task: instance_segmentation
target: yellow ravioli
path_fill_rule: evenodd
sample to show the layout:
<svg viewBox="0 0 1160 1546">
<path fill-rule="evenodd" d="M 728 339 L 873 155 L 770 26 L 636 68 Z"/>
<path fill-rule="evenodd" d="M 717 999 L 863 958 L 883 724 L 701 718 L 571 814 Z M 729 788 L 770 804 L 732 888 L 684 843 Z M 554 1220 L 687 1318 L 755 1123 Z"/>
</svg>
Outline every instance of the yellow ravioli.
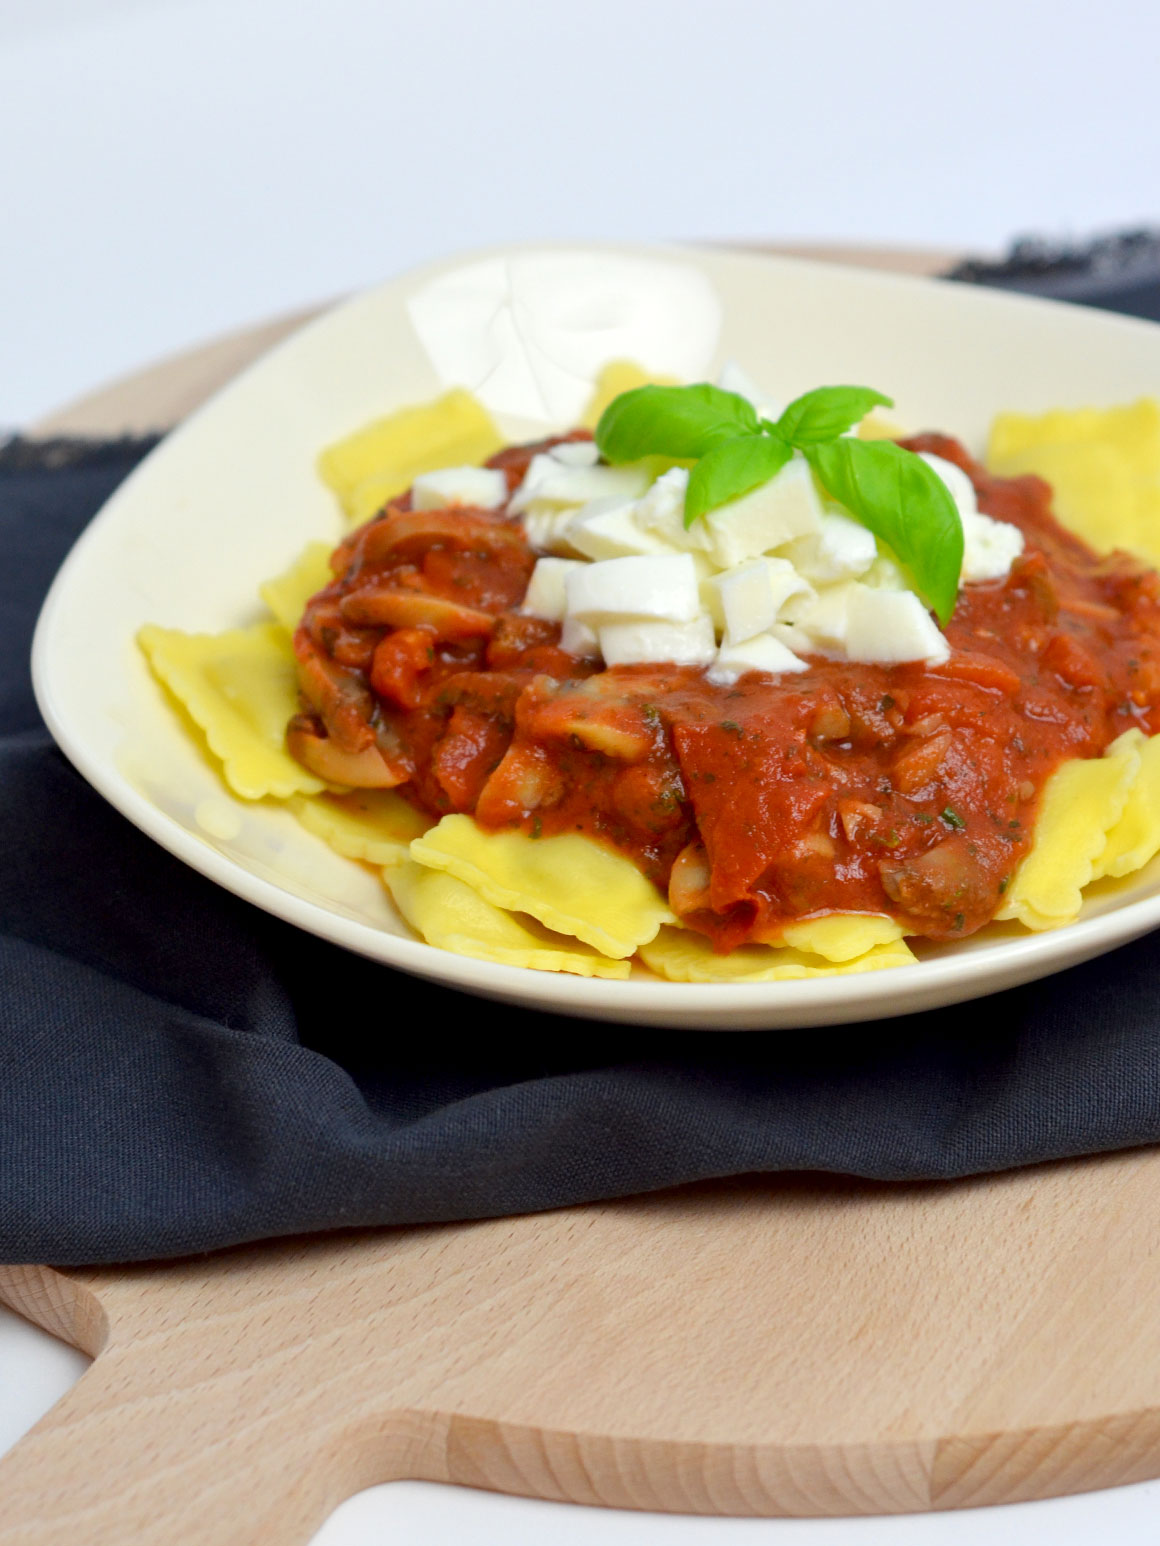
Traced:
<svg viewBox="0 0 1160 1546">
<path fill-rule="evenodd" d="M 883 915 L 835 913 L 814 918 L 804 919 L 785 926 L 778 941 L 772 942 L 807 954 L 820 956 L 831 962 L 845 962 L 863 955 L 879 945 L 891 944 L 903 938 L 903 929 L 895 920 Z"/>
<path fill-rule="evenodd" d="M 289 805 L 301 824 L 321 838 L 341 855 L 380 866 L 386 866 L 405 860 L 411 842 L 433 824 L 394 790 L 353 790 L 343 795 L 325 794 L 312 798 L 294 797 Z"/>
<path fill-rule="evenodd" d="M 331 547 L 322 541 L 309 544 L 286 571 L 259 586 L 259 595 L 279 623 L 292 632 L 297 628 L 308 600 L 334 578 L 329 562 Z"/>
<path fill-rule="evenodd" d="M 1122 735 L 1110 750 L 1126 745 L 1134 746 L 1139 754 L 1139 766 L 1130 787 L 1122 816 L 1108 833 L 1105 846 L 1094 866 L 1093 880 L 1106 876 L 1122 876 L 1142 868 L 1160 849 L 1160 736 L 1147 738 L 1136 728 Z"/>
<path fill-rule="evenodd" d="M 450 874 L 407 860 L 384 871 L 383 879 L 403 917 L 428 944 L 460 954 L 508 965 L 616 979 L 628 978 L 631 968 L 627 959 L 613 960 L 572 938 L 551 932 L 527 916 L 518 916 L 492 904 L 470 886 Z"/>
<path fill-rule="evenodd" d="M 1160 482 L 1160 401 L 1145 398 L 1133 403 L 1106 408 L 1054 409 L 1038 416 L 1009 412 L 998 414 L 992 427 L 988 449 L 988 460 L 1002 461 L 1031 449 L 1050 445 L 1084 443 L 1105 445 L 1117 452 L 1135 481 Z"/>
<path fill-rule="evenodd" d="M 448 872 L 471 887 L 496 906 L 530 914 L 549 929 L 581 939 L 609 957 L 627 957 L 675 918 L 658 890 L 629 859 L 575 832 L 535 839 L 520 831 L 485 832 L 468 815 L 446 815 L 439 824 L 411 845 L 411 857 L 423 865 Z"/>
<path fill-rule="evenodd" d="M 148 625 L 139 630 L 138 641 L 156 677 L 166 686 L 205 735 L 210 750 L 221 762 L 225 779 L 233 791 L 246 800 L 318 793 L 328 787 L 290 756 L 284 747 L 287 722 L 299 708 L 295 662 L 288 634 L 279 624 L 270 622 L 216 634 L 189 634 Z"/>
<path fill-rule="evenodd" d="M 1017 919 L 1032 931 L 1059 927 L 1075 920 L 1082 902 L 1082 889 L 1094 878 L 1097 863 L 1107 845 L 1107 836 L 1122 818 L 1142 757 L 1130 735 L 1120 737 L 1101 758 L 1063 763 L 1051 776 L 1042 790 L 1033 845 L 1010 883 L 997 919 Z"/>
<path fill-rule="evenodd" d="M 1160 562 L 1160 402 L 1145 398 L 1138 402 L 1107 409 L 1054 410 L 1038 417 L 1011 413 L 998 415 L 992 427 L 987 456 L 989 470 L 1004 477 L 1035 473 L 1052 485 L 1054 511 L 1060 521 L 1102 553 L 1120 546 L 1154 563 Z"/>
<path fill-rule="evenodd" d="M 864 440 L 879 440 L 886 439 L 897 440 L 905 437 L 909 432 L 905 427 L 877 409 L 873 409 L 859 423 L 857 429 L 857 438 Z"/>
<path fill-rule="evenodd" d="M 334 491 L 347 515 L 358 524 L 375 515 L 388 500 L 404 492 L 421 472 L 484 462 L 506 443 L 485 408 L 468 392 L 456 388 L 431 402 L 399 410 L 376 420 L 324 450 L 317 461 L 321 480 Z"/>
<path fill-rule="evenodd" d="M 673 981 L 711 983 L 758 983 L 848 974 L 910 964 L 917 959 L 902 939 L 876 945 L 863 954 L 842 962 L 829 961 L 821 956 L 794 949 L 763 945 L 744 945 L 723 956 L 714 952 L 709 939 L 690 930 L 666 926 L 649 942 L 642 945 L 639 952 L 646 965 L 659 975 Z"/>
<path fill-rule="evenodd" d="M 653 375 L 633 361 L 621 360 L 612 362 L 603 367 L 598 376 L 590 399 L 579 421 L 581 427 L 594 429 L 604 411 L 617 396 L 645 385 L 677 385 L 676 379 L 670 376 Z"/>
</svg>

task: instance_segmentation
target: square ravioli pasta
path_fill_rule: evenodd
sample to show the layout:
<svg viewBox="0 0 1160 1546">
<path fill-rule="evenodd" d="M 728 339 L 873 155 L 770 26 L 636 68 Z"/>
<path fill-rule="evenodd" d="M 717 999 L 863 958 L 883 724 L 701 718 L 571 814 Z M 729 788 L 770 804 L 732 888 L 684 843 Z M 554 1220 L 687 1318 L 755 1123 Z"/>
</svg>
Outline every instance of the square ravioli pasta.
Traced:
<svg viewBox="0 0 1160 1546">
<path fill-rule="evenodd" d="M 996 919 L 1050 929 L 1073 921 L 1086 885 L 1145 865 L 1160 850 L 1160 590 L 1155 573 L 1117 546 L 1117 532 L 1101 527 L 1103 557 L 1058 521 L 1037 470 L 1034 426 L 996 422 L 996 460 L 1013 479 L 977 464 L 941 434 L 903 437 L 873 411 L 881 394 L 826 388 L 748 431 L 761 478 L 688 520 L 710 454 L 688 437 L 630 422 L 629 455 L 601 428 L 644 400 L 653 418 L 692 391 L 744 427 L 753 418 L 727 388 L 653 386 L 627 364 L 609 372 L 579 429 L 527 446 L 505 447 L 485 411 L 462 391 L 371 424 L 323 454 L 321 468 L 355 525 L 334 553 L 317 543 L 261 590 L 271 621 L 221 636 L 143 630 L 141 646 L 237 796 L 281 800 L 317 836 L 353 861 L 377 867 L 407 924 L 432 946 L 517 966 L 607 977 L 643 970 L 683 982 L 760 982 L 903 966 L 916 960 L 908 941 L 955 941 Z M 906 489 L 936 538 L 958 523 L 949 608 L 931 565 L 900 545 L 886 494 L 862 507 L 842 481 L 847 463 Z M 1160 485 L 1160 413 L 1114 409 L 1106 442 Z M 1090 460 L 1057 500 L 1089 532 L 1095 517 L 1073 513 L 1098 494 L 1088 466 L 1102 445 L 1089 412 L 1075 432 Z M 1048 416 L 1045 466 L 1068 466 L 1060 415 Z M 824 413 L 857 414 L 825 440 Z M 1141 546 L 1133 505 L 1122 546 Z"/>
</svg>

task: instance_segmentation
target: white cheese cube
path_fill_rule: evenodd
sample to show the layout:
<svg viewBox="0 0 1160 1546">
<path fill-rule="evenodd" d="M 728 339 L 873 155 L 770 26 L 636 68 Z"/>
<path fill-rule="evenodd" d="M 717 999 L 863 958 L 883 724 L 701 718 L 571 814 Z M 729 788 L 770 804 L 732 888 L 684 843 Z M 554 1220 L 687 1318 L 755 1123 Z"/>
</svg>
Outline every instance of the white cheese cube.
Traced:
<svg viewBox="0 0 1160 1546">
<path fill-rule="evenodd" d="M 599 641 L 596 631 L 576 618 L 565 617 L 562 625 L 560 644 L 561 648 L 570 654 L 579 657 L 595 657 L 599 652 Z"/>
<path fill-rule="evenodd" d="M 946 660 L 950 653 L 948 642 L 915 592 L 875 590 L 856 583 L 851 586 L 847 604 L 846 651 L 849 659 L 863 662 L 887 664 L 921 660 L 936 664 Z"/>
<path fill-rule="evenodd" d="M 522 518 L 525 535 L 530 545 L 536 552 L 561 554 L 567 556 L 576 556 L 576 550 L 572 548 L 568 540 L 567 532 L 573 513 L 572 509 L 548 506 L 538 511 L 525 513 Z"/>
<path fill-rule="evenodd" d="M 722 646 L 707 674 L 708 680 L 716 685 L 731 685 L 747 672 L 758 671 L 775 675 L 787 672 L 799 672 L 807 669 L 807 664 L 796 656 L 785 644 L 767 633 L 757 637 Z"/>
<path fill-rule="evenodd" d="M 981 513 L 963 517 L 964 543 L 964 558 L 959 585 L 1006 578 L 1014 561 L 1023 552 L 1024 540 L 1022 531 L 1012 524 L 998 521 Z"/>
<path fill-rule="evenodd" d="M 945 484 L 954 500 L 962 522 L 964 537 L 964 558 L 959 585 L 1004 578 L 1025 546 L 1022 532 L 1012 524 L 998 521 L 978 511 L 976 492 L 968 475 L 956 465 L 931 453 L 919 453 Z"/>
<path fill-rule="evenodd" d="M 732 644 L 766 631 L 775 621 L 777 611 L 768 569 L 763 559 L 756 559 L 736 566 L 717 575 L 707 583 L 718 592 L 722 628 L 726 643 Z"/>
<path fill-rule="evenodd" d="M 552 621 L 562 621 L 566 610 L 566 574 L 583 566 L 581 561 L 557 557 L 542 557 L 537 562 L 528 585 L 521 610 L 529 615 Z"/>
<path fill-rule="evenodd" d="M 772 626 L 784 604 L 793 594 L 809 594 L 810 586 L 797 573 L 792 564 L 781 558 L 757 558 L 733 567 L 710 579 L 708 587 L 716 590 L 719 600 L 719 613 L 726 643 L 733 644 L 765 632 Z"/>
<path fill-rule="evenodd" d="M 594 626 L 636 618 L 655 618 L 672 622 L 687 622 L 698 616 L 700 610 L 696 567 L 688 553 L 617 558 L 581 566 L 566 577 L 567 610 L 569 615 Z"/>
<path fill-rule="evenodd" d="M 722 635 L 725 625 L 725 619 L 721 601 L 720 590 L 716 582 L 717 578 L 716 573 L 699 579 L 698 585 L 701 610 L 712 619 L 717 636 Z"/>
<path fill-rule="evenodd" d="M 769 631 L 771 636 L 796 655 L 820 653 L 812 638 L 796 625 L 778 621 Z"/>
<path fill-rule="evenodd" d="M 660 662 L 694 665 L 709 664 L 716 656 L 716 642 L 711 618 L 702 615 L 682 623 L 638 620 L 604 624 L 598 630 L 601 653 L 607 666 Z"/>
<path fill-rule="evenodd" d="M 972 483 L 968 475 L 957 465 L 932 453 L 919 452 L 920 457 L 938 476 L 947 488 L 952 497 L 961 517 L 977 513 L 977 497 Z"/>
<path fill-rule="evenodd" d="M 907 578 L 897 561 L 890 553 L 880 553 L 870 568 L 861 578 L 863 584 L 871 588 L 894 591 L 901 591 L 909 589 Z"/>
<path fill-rule="evenodd" d="M 420 511 L 459 505 L 494 510 L 507 501 L 507 479 L 503 471 L 475 466 L 461 466 L 437 470 L 417 475 L 412 486 L 412 507 Z"/>
<path fill-rule="evenodd" d="M 743 496 L 709 512 L 704 518 L 709 538 L 709 552 L 721 568 L 728 568 L 749 558 L 765 554 L 797 538 L 820 533 L 823 507 L 808 462 L 796 454 L 774 478 Z"/>
<path fill-rule="evenodd" d="M 820 530 L 817 534 L 797 539 L 786 548 L 786 555 L 801 575 L 816 584 L 826 584 L 863 575 L 877 558 L 877 544 L 873 533 L 859 522 L 835 507 L 825 506 L 820 519 Z"/>
<path fill-rule="evenodd" d="M 857 582 L 847 581 L 819 589 L 815 595 L 799 600 L 795 598 L 785 610 L 785 620 L 794 627 L 795 648 L 841 658 L 845 657 L 848 622 L 848 610 L 851 593 L 858 587 Z M 776 636 L 785 642 L 789 636 L 779 626 Z"/>
<path fill-rule="evenodd" d="M 587 466 L 568 466 L 549 453 L 533 456 L 524 479 L 513 495 L 510 507 L 513 513 L 541 511 L 547 507 L 580 506 L 593 499 L 614 497 L 635 498 L 648 487 L 649 473 L 639 463 L 615 467 L 599 465 Z"/>
<path fill-rule="evenodd" d="M 786 606 L 799 597 L 807 598 L 813 595 L 813 588 L 808 581 L 800 575 L 793 564 L 781 557 L 767 557 L 761 561 L 766 565 L 773 591 L 777 618 L 781 618 L 784 614 Z"/>
<path fill-rule="evenodd" d="M 709 544 L 709 538 L 703 521 L 697 521 L 687 530 L 684 525 L 684 506 L 689 474 L 687 469 L 677 467 L 671 469 L 659 477 L 637 502 L 635 518 L 641 529 L 657 536 L 674 548 L 683 551 L 705 551 Z"/>
<path fill-rule="evenodd" d="M 617 557 L 674 552 L 674 548 L 658 534 L 641 528 L 635 519 L 636 501 L 619 498 L 593 500 L 570 516 L 566 532 L 570 546 L 592 560 L 603 560 Z"/>
<path fill-rule="evenodd" d="M 554 446 L 548 454 L 555 460 L 566 466 L 575 467 L 594 467 L 599 461 L 599 452 L 594 441 L 567 441 Z"/>
</svg>

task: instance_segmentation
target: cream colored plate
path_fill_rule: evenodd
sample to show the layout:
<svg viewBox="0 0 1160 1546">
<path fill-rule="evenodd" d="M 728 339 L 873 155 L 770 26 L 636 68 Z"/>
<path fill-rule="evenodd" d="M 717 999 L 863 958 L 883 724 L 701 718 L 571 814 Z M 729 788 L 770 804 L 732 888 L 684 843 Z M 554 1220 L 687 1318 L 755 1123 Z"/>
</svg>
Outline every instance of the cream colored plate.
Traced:
<svg viewBox="0 0 1160 1546">
<path fill-rule="evenodd" d="M 1115 402 L 1155 391 L 1160 380 L 1160 327 L 1107 314 L 930 281 L 794 260 L 682 248 L 508 248 L 423 269 L 342 304 L 268 354 L 168 437 L 109 501 L 68 558 L 46 601 L 34 643 L 34 679 L 41 708 L 59 744 L 85 777 L 131 821 L 200 872 L 273 914 L 364 955 L 468 991 L 567 1014 L 694 1028 L 799 1026 L 883 1017 L 951 1003 L 1024 982 L 1099 954 L 1160 924 L 1160 863 L 1125 882 L 1103 884 L 1073 927 L 1034 937 L 1006 926 L 928 953 L 917 966 L 850 977 L 760 985 L 664 984 L 643 973 L 626 982 L 596 981 L 487 964 L 433 950 L 410 936 L 373 875 L 334 855 L 279 808 L 232 799 L 177 722 L 132 643 L 141 622 L 212 631 L 257 618 L 256 585 L 285 565 L 308 539 L 338 538 L 339 520 L 312 470 L 318 448 L 374 415 L 461 383 L 479 394 L 514 438 L 536 435 L 572 422 L 604 362 L 630 356 L 654 370 L 696 379 L 734 358 L 776 396 L 787 397 L 824 381 L 865 381 L 893 394 L 904 422 L 951 431 L 978 450 L 994 410 Z"/>
</svg>

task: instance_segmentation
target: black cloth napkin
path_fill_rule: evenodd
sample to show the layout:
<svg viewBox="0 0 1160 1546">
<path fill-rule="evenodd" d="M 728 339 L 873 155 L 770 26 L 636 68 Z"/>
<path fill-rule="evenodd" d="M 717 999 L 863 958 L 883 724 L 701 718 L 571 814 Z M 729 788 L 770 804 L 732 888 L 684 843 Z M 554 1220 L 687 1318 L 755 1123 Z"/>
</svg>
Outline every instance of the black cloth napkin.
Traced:
<svg viewBox="0 0 1160 1546">
<path fill-rule="evenodd" d="M 180 1255 L 274 1235 L 342 1226 L 446 1221 L 542 1209 L 743 1172 L 813 1169 L 883 1179 L 947 1178 L 1160 1140 L 1160 964 L 1155 936 L 1032 986 L 936 1013 L 830 1030 L 698 1034 L 620 1027 L 525 1012 L 428 985 L 307 936 L 214 887 L 140 834 L 91 790 L 55 748 L 35 709 L 27 665 L 32 626 L 45 589 L 69 546 L 147 445 L 35 446 L 19 442 L 0 452 L 0 1260 L 80 1264 Z"/>
</svg>

